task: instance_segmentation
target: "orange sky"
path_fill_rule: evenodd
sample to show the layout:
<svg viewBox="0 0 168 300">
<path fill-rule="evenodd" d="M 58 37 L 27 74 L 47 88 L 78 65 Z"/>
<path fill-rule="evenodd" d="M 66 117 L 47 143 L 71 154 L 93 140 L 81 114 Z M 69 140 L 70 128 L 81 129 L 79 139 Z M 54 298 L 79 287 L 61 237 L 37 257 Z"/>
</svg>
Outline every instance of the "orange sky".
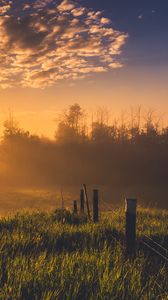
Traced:
<svg viewBox="0 0 168 300">
<path fill-rule="evenodd" d="M 51 0 L 38 1 L 26 0 L 11 1 L 3 0 L 0 7 L 0 133 L 2 133 L 4 120 L 8 117 L 9 110 L 13 112 L 21 127 L 36 134 L 53 137 L 56 126 L 54 121 L 63 109 L 76 102 L 86 109 L 91 112 L 102 106 L 107 107 L 113 116 L 118 116 L 121 111 L 125 110 L 129 113 L 130 106 L 141 105 L 144 111 L 150 108 L 156 109 L 159 115 L 163 115 L 164 120 L 168 124 L 168 91 L 167 86 L 168 82 L 167 47 L 167 16 L 165 6 L 160 4 L 154 5 L 154 1 L 141 1 L 141 11 L 138 5 L 130 0 L 123 10 L 120 1 L 93 1 L 92 5 L 87 1 L 60 0 L 59 4 Z"/>
<path fill-rule="evenodd" d="M 55 87 L 43 89 L 23 88 L 14 88 L 0 91 L 0 102 L 1 110 L 0 114 L 1 124 L 1 133 L 2 129 L 3 120 L 7 118 L 9 110 L 13 112 L 15 117 L 19 122 L 21 127 L 39 135 L 43 134 L 46 136 L 53 137 L 56 125 L 54 121 L 58 115 L 64 109 L 75 102 L 77 102 L 84 108 L 91 112 L 95 110 L 99 107 L 104 106 L 108 108 L 112 116 L 117 116 L 122 109 L 129 113 L 130 106 L 134 106 L 141 105 L 144 111 L 150 108 L 156 109 L 159 115 L 163 115 L 166 123 L 168 119 L 168 92 L 166 83 L 165 68 L 158 68 L 150 70 L 143 69 L 139 71 L 126 69 L 118 70 L 112 72 L 106 76 L 102 75 L 95 75 L 87 79 L 73 82 L 57 84 Z M 158 80 L 158 71 L 159 75 L 160 80 Z"/>
</svg>

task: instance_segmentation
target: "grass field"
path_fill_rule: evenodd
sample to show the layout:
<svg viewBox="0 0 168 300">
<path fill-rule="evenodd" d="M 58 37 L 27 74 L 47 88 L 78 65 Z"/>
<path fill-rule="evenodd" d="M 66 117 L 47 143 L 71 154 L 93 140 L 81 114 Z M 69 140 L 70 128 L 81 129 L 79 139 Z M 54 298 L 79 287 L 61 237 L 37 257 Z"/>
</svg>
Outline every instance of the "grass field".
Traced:
<svg viewBox="0 0 168 300">
<path fill-rule="evenodd" d="M 0 226 L 0 299 L 8 300 L 9 299 L 49 299 L 71 300 L 80 299 L 92 299 L 96 300 L 101 299 L 114 299 L 123 300 L 130 299 L 134 300 L 145 299 L 168 299 L 168 266 L 165 261 L 153 253 L 142 247 L 140 241 L 146 234 L 162 245 L 168 248 L 168 212 L 162 211 L 150 210 L 138 208 L 137 238 L 138 242 L 137 247 L 137 256 L 135 260 L 130 260 L 125 257 L 124 248 L 124 213 L 123 209 L 113 212 L 101 214 L 101 219 L 98 224 L 88 223 L 79 225 L 61 224 L 57 222 L 54 213 L 24 213 L 11 217 L 1 219 Z"/>
</svg>

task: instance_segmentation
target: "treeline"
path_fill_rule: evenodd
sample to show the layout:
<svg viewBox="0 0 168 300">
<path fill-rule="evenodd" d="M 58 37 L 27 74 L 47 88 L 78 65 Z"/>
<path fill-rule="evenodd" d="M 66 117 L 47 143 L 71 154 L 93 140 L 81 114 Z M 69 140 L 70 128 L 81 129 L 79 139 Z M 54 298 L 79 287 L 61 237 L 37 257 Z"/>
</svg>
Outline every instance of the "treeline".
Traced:
<svg viewBox="0 0 168 300">
<path fill-rule="evenodd" d="M 58 127 L 56 132 L 55 137 L 58 143 L 66 144 L 71 143 L 79 143 L 89 142 L 101 144 L 135 144 L 139 143 L 143 144 L 160 143 L 168 143 L 168 127 L 161 127 L 161 122 L 162 120 L 156 117 L 153 110 L 148 110 L 144 117 L 142 114 L 141 107 L 133 108 L 130 111 L 129 117 L 122 113 L 120 118 L 112 120 L 109 115 L 108 110 L 102 108 L 93 113 L 91 117 L 91 122 L 88 121 L 88 114 L 77 104 L 73 104 L 75 105 L 70 106 L 68 111 L 67 111 L 61 115 L 60 119 L 58 119 Z"/>
<path fill-rule="evenodd" d="M 4 132 L 0 148 L 0 160 L 1 166 L 0 179 L 2 184 L 32 186 L 38 186 L 75 185 L 84 183 L 98 185 L 108 185 L 120 188 L 124 186 L 134 186 L 142 188 L 148 186 L 157 186 L 162 189 L 167 189 L 168 175 L 168 127 L 161 128 L 158 121 L 153 117 L 153 112 L 149 111 L 144 118 L 142 117 L 140 108 L 131 112 L 131 118 L 125 121 L 123 115 L 119 123 L 114 120 L 110 122 L 107 110 L 100 110 L 91 116 L 91 122 L 89 123 L 87 114 L 78 104 L 74 104 L 57 119 L 57 128 L 55 134 L 55 140 L 51 140 L 33 135 L 21 129 L 11 116 L 4 124 Z"/>
<path fill-rule="evenodd" d="M 168 142 L 168 126 L 161 127 L 162 120 L 156 117 L 153 110 L 150 110 L 142 117 L 141 107 L 130 110 L 129 118 L 122 113 L 120 118 L 112 120 L 109 115 L 108 110 L 102 108 L 93 113 L 88 118 L 88 113 L 82 109 L 79 104 L 72 104 L 68 110 L 64 112 L 56 119 L 57 127 L 54 139 L 52 141 L 47 138 L 41 138 L 36 135 L 32 135 L 31 133 L 20 128 L 16 120 L 14 119 L 12 114 L 10 114 L 8 119 L 4 123 L 4 130 L 2 139 L 2 143 L 6 143 L 14 141 L 24 142 L 25 141 L 33 142 L 54 143 L 58 145 L 71 145 L 88 143 L 93 144 L 100 144 L 105 146 L 110 144 L 117 145 L 147 145 L 162 144 L 166 145 Z M 91 119 L 91 122 L 88 120 Z"/>
</svg>

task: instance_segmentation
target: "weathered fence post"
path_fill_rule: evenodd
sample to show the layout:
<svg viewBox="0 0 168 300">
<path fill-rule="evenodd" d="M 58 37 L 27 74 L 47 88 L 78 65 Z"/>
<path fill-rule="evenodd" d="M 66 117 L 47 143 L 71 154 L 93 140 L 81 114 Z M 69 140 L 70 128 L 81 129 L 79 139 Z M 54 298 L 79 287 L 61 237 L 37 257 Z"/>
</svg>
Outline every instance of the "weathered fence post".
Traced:
<svg viewBox="0 0 168 300">
<path fill-rule="evenodd" d="M 94 223 L 98 222 L 99 220 L 99 199 L 98 190 L 93 190 L 93 219 Z"/>
<path fill-rule="evenodd" d="M 88 215 L 89 220 L 91 220 L 90 209 L 89 205 L 89 201 L 87 191 L 86 186 L 87 185 L 83 184 L 84 194 L 85 194 L 86 204 Z"/>
<path fill-rule="evenodd" d="M 85 190 L 81 189 L 80 194 L 80 211 L 82 215 L 84 212 L 84 191 Z"/>
<path fill-rule="evenodd" d="M 126 199 L 125 202 L 126 220 L 126 255 L 130 257 L 134 257 L 136 252 L 136 214 L 137 200 L 135 199 Z"/>
<path fill-rule="evenodd" d="M 78 213 L 77 202 L 78 201 L 74 200 L 73 205 L 73 210 L 74 214 L 77 214 Z"/>
</svg>

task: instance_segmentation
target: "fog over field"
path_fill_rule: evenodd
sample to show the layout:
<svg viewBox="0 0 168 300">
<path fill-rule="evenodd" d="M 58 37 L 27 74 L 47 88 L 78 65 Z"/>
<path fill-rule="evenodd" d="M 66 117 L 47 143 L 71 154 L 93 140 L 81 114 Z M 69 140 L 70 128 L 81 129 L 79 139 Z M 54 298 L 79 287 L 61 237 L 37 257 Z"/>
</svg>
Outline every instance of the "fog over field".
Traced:
<svg viewBox="0 0 168 300">
<path fill-rule="evenodd" d="M 153 112 L 149 110 L 145 117 L 141 117 L 141 108 L 132 111 L 132 117 L 128 122 L 123 119 L 119 121 L 108 119 L 107 110 L 103 109 L 96 111 L 90 125 L 88 122 L 88 117 L 79 104 L 73 104 L 60 116 L 56 126 L 55 139 L 42 138 L 22 129 L 22 128 L 11 114 L 4 124 L 4 131 L 0 146 L 0 161 L 1 165 L 0 176 L 0 211 L 10 212 L 22 209 L 48 210 L 61 205 L 61 191 L 62 189 L 65 205 L 71 206 L 74 199 L 78 199 L 80 191 L 84 183 L 87 185 L 88 191 L 91 199 L 93 188 L 99 188 L 102 201 L 102 208 L 107 210 L 109 205 L 118 206 L 122 204 L 125 197 L 135 197 L 139 199 L 139 203 L 148 206 L 156 206 L 162 208 L 167 208 L 168 188 L 167 189 L 168 165 L 167 149 L 168 147 L 168 131 L 167 127 L 160 127 L 159 122 Z"/>
</svg>

